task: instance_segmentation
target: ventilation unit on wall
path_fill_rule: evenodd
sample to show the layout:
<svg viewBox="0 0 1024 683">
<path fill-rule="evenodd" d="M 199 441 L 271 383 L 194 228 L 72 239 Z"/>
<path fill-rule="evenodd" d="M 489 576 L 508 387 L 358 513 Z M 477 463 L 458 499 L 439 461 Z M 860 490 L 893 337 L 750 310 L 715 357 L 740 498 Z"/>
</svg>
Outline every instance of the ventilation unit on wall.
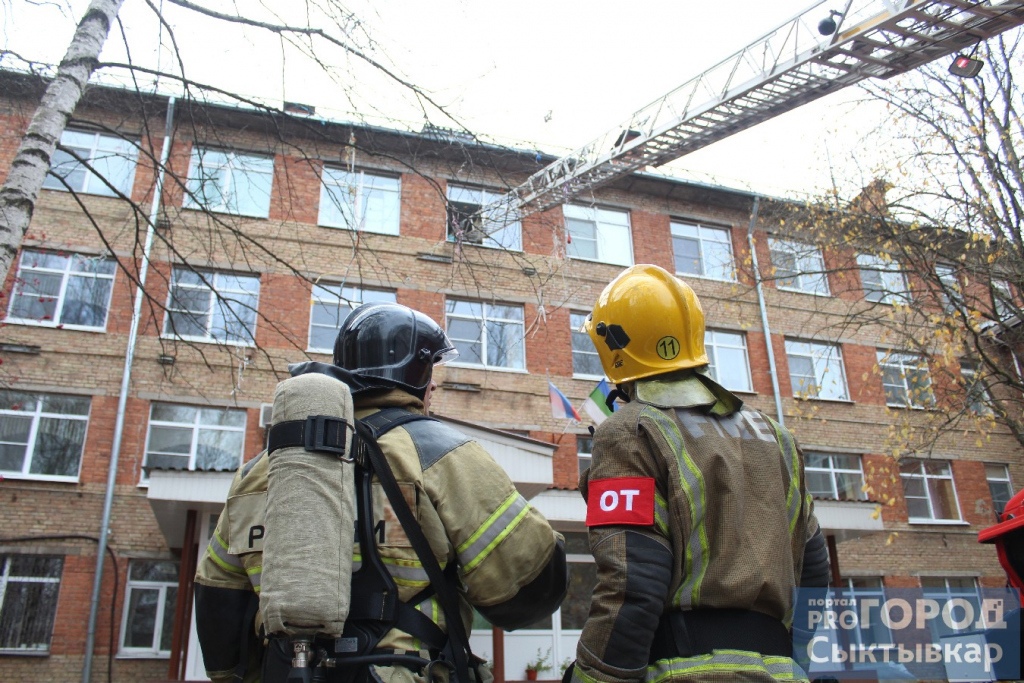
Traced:
<svg viewBox="0 0 1024 683">
<path fill-rule="evenodd" d="M 272 419 L 272 415 L 273 403 L 262 403 L 260 406 L 259 423 L 259 427 L 266 429 L 270 427 Z"/>
</svg>

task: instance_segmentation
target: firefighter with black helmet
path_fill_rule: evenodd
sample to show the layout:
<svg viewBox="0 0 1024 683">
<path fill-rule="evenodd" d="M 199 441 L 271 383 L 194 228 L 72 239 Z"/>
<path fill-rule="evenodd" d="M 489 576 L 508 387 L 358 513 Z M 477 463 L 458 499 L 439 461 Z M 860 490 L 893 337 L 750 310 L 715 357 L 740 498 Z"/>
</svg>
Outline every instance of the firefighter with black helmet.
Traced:
<svg viewBox="0 0 1024 683">
<path fill-rule="evenodd" d="M 828 554 L 804 480 L 802 455 L 791 432 L 765 415 L 752 409 L 709 377 L 703 309 L 691 287 L 657 265 L 636 265 L 624 271 L 603 290 L 584 326 L 596 346 L 605 374 L 617 387 L 615 394 L 626 401 L 594 433 L 591 467 L 580 476 L 580 489 L 587 502 L 586 524 L 599 576 L 574 663 L 564 679 L 578 683 L 680 680 L 737 681 L 807 680 L 804 672 L 794 660 L 790 630 L 795 586 L 828 586 Z"/>
<path fill-rule="evenodd" d="M 515 488 L 507 474 L 478 443 L 438 421 L 425 418 L 434 388 L 433 368 L 459 355 L 443 329 L 425 314 L 395 303 L 366 303 L 354 309 L 342 325 L 335 344 L 333 364 L 307 362 L 290 366 L 291 374 L 320 373 L 340 379 L 350 388 L 357 418 L 367 423 L 392 421 L 395 425 L 376 440 L 446 580 L 456 591 L 465 632 L 471 628 L 473 607 L 493 625 L 512 631 L 554 612 L 565 596 L 568 577 L 563 539 Z M 437 659 L 446 633 L 452 633 L 426 569 L 375 476 L 372 495 L 374 551 L 389 575 L 382 579 L 397 589 L 399 601 L 408 607 L 394 627 L 375 628 L 370 617 L 357 611 L 356 591 L 371 549 L 354 547 L 353 608 L 345 627 L 347 636 L 351 627 L 375 664 L 332 672 L 331 681 L 423 682 L 431 674 L 408 662 Z M 229 535 L 246 524 L 223 513 L 196 575 L 196 616 L 208 675 L 215 681 L 228 681 L 242 671 L 246 681 L 272 682 L 288 677 L 290 653 L 278 638 L 251 643 L 261 623 L 258 613 L 253 623 L 253 596 L 259 592 L 261 553 L 249 551 Z M 228 501 L 267 490 L 266 451 L 237 471 Z M 411 413 L 416 421 L 396 419 Z M 254 655 L 264 643 L 267 654 Z M 376 634 L 365 645 L 365 634 Z"/>
</svg>

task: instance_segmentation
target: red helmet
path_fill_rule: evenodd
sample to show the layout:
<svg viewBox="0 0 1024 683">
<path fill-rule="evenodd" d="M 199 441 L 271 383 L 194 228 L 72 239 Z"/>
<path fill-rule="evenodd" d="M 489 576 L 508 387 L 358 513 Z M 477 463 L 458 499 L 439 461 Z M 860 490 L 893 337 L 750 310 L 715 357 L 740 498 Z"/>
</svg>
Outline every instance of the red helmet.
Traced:
<svg viewBox="0 0 1024 683">
<path fill-rule="evenodd" d="M 996 543 L 1000 562 L 1006 573 L 1011 586 L 1024 590 L 1024 488 L 1009 500 L 999 518 L 998 523 L 979 532 L 979 543 Z"/>
</svg>

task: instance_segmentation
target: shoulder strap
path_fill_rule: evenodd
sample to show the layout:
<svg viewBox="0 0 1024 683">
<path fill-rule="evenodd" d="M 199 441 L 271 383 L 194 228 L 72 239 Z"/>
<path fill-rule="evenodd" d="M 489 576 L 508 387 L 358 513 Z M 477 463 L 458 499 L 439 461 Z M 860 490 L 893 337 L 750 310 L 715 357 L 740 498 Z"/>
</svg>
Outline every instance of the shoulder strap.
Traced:
<svg viewBox="0 0 1024 683">
<path fill-rule="evenodd" d="M 451 584 L 445 578 L 444 573 L 436 559 L 420 526 L 402 494 L 389 463 L 377 443 L 373 429 L 363 420 L 356 420 L 356 430 L 360 438 L 361 448 L 373 470 L 377 475 L 383 489 L 410 542 L 417 554 L 433 586 L 445 616 L 457 680 L 463 683 L 469 682 L 468 664 L 471 653 L 468 639 L 458 606 L 458 599 Z M 433 419 L 426 416 L 402 411 L 411 417 L 403 422 L 419 419 Z M 388 429 L 398 425 L 393 423 Z"/>
<path fill-rule="evenodd" d="M 374 439 L 378 439 L 392 429 L 410 422 L 428 420 L 438 422 L 437 419 L 424 414 L 414 412 L 398 407 L 387 407 L 359 421 L 370 427 Z"/>
</svg>

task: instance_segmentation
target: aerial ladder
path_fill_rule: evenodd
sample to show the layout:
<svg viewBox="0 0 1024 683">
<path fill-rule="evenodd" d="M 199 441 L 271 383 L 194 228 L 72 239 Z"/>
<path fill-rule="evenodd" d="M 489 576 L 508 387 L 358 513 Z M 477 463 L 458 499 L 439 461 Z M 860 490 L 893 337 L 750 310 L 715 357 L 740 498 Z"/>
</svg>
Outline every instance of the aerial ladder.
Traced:
<svg viewBox="0 0 1024 683">
<path fill-rule="evenodd" d="M 594 140 L 551 163 L 480 212 L 489 221 L 503 222 L 560 205 L 638 170 L 660 166 L 769 119 L 868 78 L 887 79 L 949 55 L 957 54 L 1024 22 L 1024 0 L 821 0 L 759 39 L 650 104 Z"/>
</svg>

